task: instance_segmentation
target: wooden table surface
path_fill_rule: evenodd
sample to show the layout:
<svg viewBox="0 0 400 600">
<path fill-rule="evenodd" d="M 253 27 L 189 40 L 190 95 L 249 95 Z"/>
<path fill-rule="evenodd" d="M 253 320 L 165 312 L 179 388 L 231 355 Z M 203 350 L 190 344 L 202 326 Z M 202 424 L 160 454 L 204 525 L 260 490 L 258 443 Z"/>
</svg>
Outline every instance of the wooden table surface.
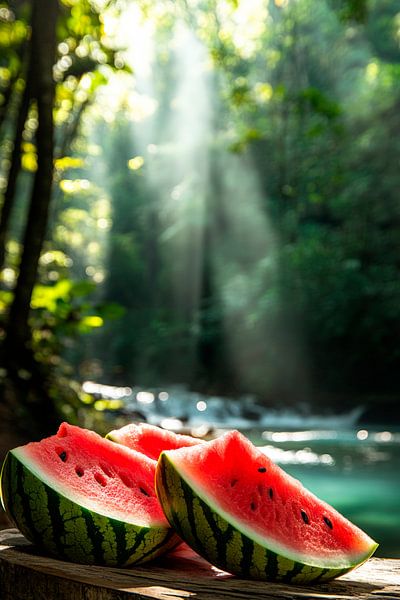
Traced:
<svg viewBox="0 0 400 600">
<path fill-rule="evenodd" d="M 78 565 L 43 556 L 15 529 L 0 530 L 0 600 L 135 600 L 139 599 L 182 600 L 190 598 L 194 600 L 258 600 L 262 599 L 285 600 L 325 599 L 334 600 L 366 599 L 381 600 L 400 599 L 400 560 L 390 559 L 372 559 L 355 571 L 329 583 L 306 587 L 284 585 L 240 579 L 217 569 L 187 549 L 182 549 L 156 562 L 140 567 L 123 569 Z"/>
</svg>

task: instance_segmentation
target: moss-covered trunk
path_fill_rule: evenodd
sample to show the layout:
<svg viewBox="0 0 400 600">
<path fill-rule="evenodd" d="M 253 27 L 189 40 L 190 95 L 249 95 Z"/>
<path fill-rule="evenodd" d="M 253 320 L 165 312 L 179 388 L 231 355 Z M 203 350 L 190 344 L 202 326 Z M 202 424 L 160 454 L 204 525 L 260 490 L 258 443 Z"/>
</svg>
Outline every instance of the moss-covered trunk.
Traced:
<svg viewBox="0 0 400 600">
<path fill-rule="evenodd" d="M 53 111 L 55 92 L 55 83 L 53 77 L 53 68 L 56 52 L 56 27 L 58 11 L 58 2 L 51 0 L 37 0 L 33 3 L 32 18 L 31 56 L 27 80 L 31 82 L 32 99 L 36 101 L 38 116 L 38 125 L 36 137 L 37 155 L 37 170 L 34 178 L 23 242 L 23 249 L 16 286 L 7 324 L 3 358 L 6 374 L 2 385 L 4 404 L 13 411 L 14 417 L 23 433 L 27 426 L 34 436 L 44 435 L 54 431 L 57 421 L 53 404 L 46 390 L 46 375 L 34 359 L 31 344 L 31 331 L 29 323 L 31 298 L 37 275 L 39 260 L 46 233 L 53 179 L 54 137 Z"/>
<path fill-rule="evenodd" d="M 53 112 L 55 89 L 53 71 L 56 49 L 56 25 L 58 9 L 58 3 L 53 0 L 35 0 L 32 13 L 32 43 L 30 69 L 27 79 L 32 81 L 34 98 L 36 98 L 38 115 L 38 125 L 36 141 L 37 149 L 37 170 L 35 174 L 23 244 L 23 250 L 14 297 L 10 310 L 6 345 L 9 357 L 19 362 L 21 357 L 29 350 L 30 334 L 29 321 L 30 305 L 33 289 L 36 279 L 40 255 L 45 237 L 52 189 L 53 174 L 54 134 Z"/>
</svg>

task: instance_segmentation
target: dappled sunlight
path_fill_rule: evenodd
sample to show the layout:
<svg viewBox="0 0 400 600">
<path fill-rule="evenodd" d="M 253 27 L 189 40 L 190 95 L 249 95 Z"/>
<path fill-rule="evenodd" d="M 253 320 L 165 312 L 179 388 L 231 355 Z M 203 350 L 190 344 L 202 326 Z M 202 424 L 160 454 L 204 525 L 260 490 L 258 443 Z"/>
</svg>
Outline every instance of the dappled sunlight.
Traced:
<svg viewBox="0 0 400 600">
<path fill-rule="evenodd" d="M 51 241 L 69 258 L 72 276 L 87 278 L 97 286 L 96 299 L 118 300 L 126 312 L 120 324 L 105 330 L 83 352 L 99 352 L 98 363 L 110 379 L 117 375 L 145 383 L 157 378 L 233 393 L 254 392 L 272 404 L 309 402 L 318 386 L 340 389 L 342 377 L 348 386 L 354 376 L 365 390 L 363 364 L 371 361 L 359 340 L 375 339 L 376 347 L 383 348 L 388 333 L 395 315 L 393 286 L 394 264 L 383 237 L 394 221 L 376 201 L 371 211 L 364 197 L 382 181 L 381 197 L 387 197 L 387 178 L 378 176 L 379 164 L 369 158 L 376 130 L 371 111 L 382 91 L 393 88 L 396 53 L 392 39 L 363 27 L 363 14 L 321 2 L 313 7 L 312 0 L 223 0 L 206 6 L 193 0 L 187 3 L 110 2 L 64 3 L 66 18 L 55 41 L 55 99 L 52 111 L 56 128 L 54 162 L 54 205 Z M 2 7 L 0 44 L 11 57 L 0 69 L 0 88 L 6 102 L 11 80 L 17 76 L 15 95 L 21 94 L 24 81 L 15 70 L 18 61 L 11 48 L 27 36 L 27 18 Z M 21 138 L 22 189 L 25 195 L 37 170 L 38 113 L 33 102 L 26 115 Z M 2 272 L 7 294 L 16 282 L 18 249 Z M 5 187 L 11 158 L 12 139 L 6 134 L 0 173 Z M 40 262 L 47 285 L 62 280 L 56 265 Z M 367 240 L 374 240 L 383 275 L 368 260 Z M 378 328 L 357 317 L 360 305 L 371 306 Z M 396 18 L 387 10 L 380 26 L 396 29 Z M 357 177 L 350 167 L 352 155 L 357 156 Z M 363 164 L 376 165 L 366 177 Z M 369 330 L 379 331 L 380 338 L 368 335 Z M 394 204 L 393 197 L 387 201 L 389 214 Z"/>
<path fill-rule="evenodd" d="M 221 24 L 219 35 L 222 41 L 232 40 L 236 51 L 239 55 L 245 59 L 251 58 L 260 48 L 260 38 L 263 34 L 268 26 L 269 21 L 268 0 L 240 0 L 236 3 L 226 1 L 218 3 L 216 10 Z"/>
<path fill-rule="evenodd" d="M 398 341 L 400 294 L 398 271 L 398 237 L 399 141 L 393 133 L 399 131 L 399 14 L 394 0 L 363 2 L 316 0 L 189 0 L 185 2 L 49 0 L 45 23 L 36 4 L 2 2 L 0 13 L 0 388 L 6 406 L 0 410 L 0 426 L 12 431 L 18 418 L 23 435 L 50 433 L 61 417 L 102 431 L 135 420 L 207 438 L 233 427 L 245 432 L 279 463 L 322 490 L 322 494 L 386 534 L 392 548 L 390 524 L 398 524 L 394 483 L 399 458 Z M 343 499 L 336 492 L 348 483 Z"/>
<path fill-rule="evenodd" d="M 90 394 L 97 395 L 101 396 L 105 398 L 115 399 L 119 399 L 127 397 L 132 393 L 132 389 L 129 387 L 123 387 L 109 386 L 101 384 L 91 381 L 85 381 L 82 385 L 82 389 L 85 393 Z"/>
<path fill-rule="evenodd" d="M 300 396 L 305 396 L 307 384 L 306 364 L 297 341 L 299 333 L 292 325 L 288 315 L 280 315 L 278 285 L 277 254 L 278 239 L 265 208 L 267 200 L 249 155 L 235 155 L 223 146 L 230 133 L 218 127 L 218 119 L 223 108 L 219 96 L 225 75 L 213 72 L 208 48 L 179 14 L 172 27 L 159 34 L 152 11 L 146 16 L 138 6 L 129 5 L 119 19 L 114 15 L 104 16 L 105 30 L 114 31 L 124 51 L 124 59 L 133 71 L 133 75 L 116 74 L 99 93 L 104 117 L 109 109 L 115 119 L 120 105 L 131 129 L 131 156 L 127 161 L 127 167 L 142 177 L 153 194 L 161 234 L 156 242 L 167 274 L 168 303 L 177 322 L 190 322 L 192 342 L 186 342 L 185 359 L 188 378 L 198 369 L 198 341 L 204 327 L 202 313 L 208 293 L 216 298 L 220 306 L 226 356 L 225 360 L 241 382 L 241 388 L 256 391 L 260 375 L 274 387 L 275 381 L 284 378 L 289 388 L 296 388 Z M 267 15 L 266 2 L 241 2 L 235 10 L 230 3 L 222 3 L 218 8 L 222 35 L 230 37 L 239 53 L 249 56 L 257 49 L 253 44 L 263 33 L 259 10 Z M 256 97 L 262 103 L 272 99 L 271 84 L 259 82 L 255 86 Z M 174 69 L 162 85 L 158 74 L 167 58 Z M 267 321 L 263 315 L 268 304 L 271 316 Z M 134 103 L 140 98 L 144 111 Z M 168 87 L 171 91 L 166 102 L 165 95 Z M 168 43 L 169 55 L 162 48 Z"/>
</svg>

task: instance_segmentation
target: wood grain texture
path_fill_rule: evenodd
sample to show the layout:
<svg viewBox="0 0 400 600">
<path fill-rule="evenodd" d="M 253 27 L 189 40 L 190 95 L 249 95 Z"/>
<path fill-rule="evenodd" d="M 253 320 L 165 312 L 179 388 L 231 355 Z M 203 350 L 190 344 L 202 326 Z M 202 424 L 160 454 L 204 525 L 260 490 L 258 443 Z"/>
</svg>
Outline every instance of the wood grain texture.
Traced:
<svg viewBox="0 0 400 600">
<path fill-rule="evenodd" d="M 306 587 L 284 585 L 239 579 L 215 568 L 189 550 L 184 548 L 162 559 L 142 567 L 123 569 L 88 566 L 64 562 L 41 555 L 17 530 L 0 530 L 0 600 L 132 600 L 145 599 L 168 600 L 185 600 L 189 598 L 196 600 L 306 600 L 343 600 L 358 599 L 389 600 L 400 599 L 400 560 L 382 559 L 373 559 L 352 573 L 330 583 Z"/>
</svg>

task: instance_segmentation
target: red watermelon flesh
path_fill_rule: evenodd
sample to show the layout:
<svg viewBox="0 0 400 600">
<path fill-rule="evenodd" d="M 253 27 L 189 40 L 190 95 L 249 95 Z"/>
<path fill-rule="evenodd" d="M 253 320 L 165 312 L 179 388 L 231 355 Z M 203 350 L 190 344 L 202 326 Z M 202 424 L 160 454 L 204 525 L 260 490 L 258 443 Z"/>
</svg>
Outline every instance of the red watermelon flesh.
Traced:
<svg viewBox="0 0 400 600">
<path fill-rule="evenodd" d="M 168 525 L 155 494 L 154 481 L 156 462 L 140 453 L 115 444 L 103 438 L 94 432 L 63 423 L 56 434 L 39 442 L 33 442 L 16 450 L 20 459 L 26 459 L 37 476 L 59 493 L 63 494 L 78 504 L 88 509 L 128 523 L 145 526 Z"/>
<path fill-rule="evenodd" d="M 202 440 L 186 435 L 178 434 L 172 431 L 166 430 L 159 427 L 143 423 L 139 424 L 129 424 L 117 430 L 114 430 L 107 434 L 107 438 L 144 454 L 157 461 L 162 451 L 192 446 L 202 443 Z"/>
<path fill-rule="evenodd" d="M 273 551 L 297 561 L 302 560 L 308 563 L 335 567 L 350 562 L 357 564 L 368 558 L 378 546 L 371 538 L 325 502 L 319 499 L 274 463 L 239 432 L 232 431 L 211 442 L 192 448 L 184 448 L 163 454 L 184 479 L 208 505 L 250 538 L 263 544 L 268 540 L 268 545 Z"/>
</svg>

